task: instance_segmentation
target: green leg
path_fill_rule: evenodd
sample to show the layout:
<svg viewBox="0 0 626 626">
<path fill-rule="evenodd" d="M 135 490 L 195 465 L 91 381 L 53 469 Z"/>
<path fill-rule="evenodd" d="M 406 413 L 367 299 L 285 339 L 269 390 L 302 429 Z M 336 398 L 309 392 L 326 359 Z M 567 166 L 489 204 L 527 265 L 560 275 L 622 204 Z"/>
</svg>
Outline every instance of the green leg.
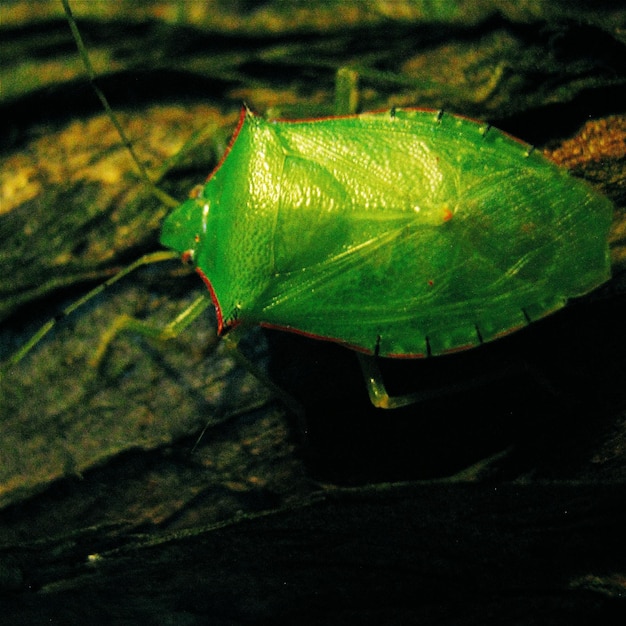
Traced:
<svg viewBox="0 0 626 626">
<path fill-rule="evenodd" d="M 104 359 L 111 344 L 121 332 L 131 332 L 156 341 L 165 341 L 175 338 L 212 304 L 208 292 L 198 298 L 171 322 L 165 326 L 159 326 L 125 315 L 120 315 L 103 334 L 97 350 L 91 362 L 92 367 L 99 367 Z M 251 374 L 278 399 L 283 403 L 300 418 L 304 418 L 304 412 L 300 404 L 288 394 L 269 379 L 265 373 L 246 357 L 238 348 L 240 336 L 244 330 L 234 329 L 225 336 L 223 340 L 236 362 Z"/>
<path fill-rule="evenodd" d="M 222 338 L 236 362 L 258 380 L 273 396 L 279 400 L 290 410 L 296 415 L 300 422 L 302 432 L 306 432 L 305 413 L 301 404 L 294 398 L 270 379 L 263 370 L 258 367 L 241 352 L 238 347 L 239 340 L 244 331 L 240 327 L 231 331 Z"/>
<path fill-rule="evenodd" d="M 424 391 L 396 396 L 390 396 L 386 389 L 378 363 L 378 358 L 374 356 L 357 353 L 357 355 L 368 391 L 370 400 L 375 407 L 383 409 L 392 409 L 399 408 L 420 402 L 443 394 L 441 390 Z"/>
<path fill-rule="evenodd" d="M 359 104 L 359 90 L 358 85 L 359 73 L 355 70 L 344 67 L 337 70 L 335 77 L 334 102 L 331 110 L 325 108 L 325 114 L 342 116 L 356 114 Z M 317 107 L 300 103 L 300 104 L 270 106 L 264 114 L 269 119 L 289 118 L 294 119 L 306 117 L 319 117 L 320 113 Z"/>
<path fill-rule="evenodd" d="M 72 314 L 76 310 L 101 293 L 106 289 L 136 269 L 143 266 L 158 262 L 170 260 L 178 257 L 178 253 L 171 251 L 159 251 L 154 253 L 146 254 L 108 280 L 101 284 L 67 307 L 57 316 L 51 319 L 34 334 L 20 349 L 10 356 L 6 362 L 0 368 L 0 378 L 2 378 L 6 371 L 17 364 L 61 321 Z"/>
<path fill-rule="evenodd" d="M 91 361 L 92 366 L 97 367 L 101 364 L 110 345 L 121 332 L 130 332 L 159 341 L 164 341 L 175 338 L 212 304 L 208 293 L 199 297 L 170 323 L 163 327 L 152 324 L 124 314 L 117 317 L 108 329 L 103 333 L 97 350 Z"/>
<path fill-rule="evenodd" d="M 354 70 L 347 68 L 339 68 L 336 74 L 335 85 L 335 115 L 350 115 L 357 112 L 359 95 L 358 86 L 358 73 Z"/>
<path fill-rule="evenodd" d="M 378 357 L 357 353 L 357 355 L 372 404 L 377 408 L 388 409 L 399 408 L 433 399 L 440 398 L 472 389 L 501 380 L 510 376 L 524 375 L 529 376 L 552 395 L 557 396 L 557 392 L 552 388 L 548 381 L 540 377 L 523 362 L 496 369 L 492 369 L 461 382 L 398 396 L 390 396 L 386 389 L 378 362 Z"/>
</svg>

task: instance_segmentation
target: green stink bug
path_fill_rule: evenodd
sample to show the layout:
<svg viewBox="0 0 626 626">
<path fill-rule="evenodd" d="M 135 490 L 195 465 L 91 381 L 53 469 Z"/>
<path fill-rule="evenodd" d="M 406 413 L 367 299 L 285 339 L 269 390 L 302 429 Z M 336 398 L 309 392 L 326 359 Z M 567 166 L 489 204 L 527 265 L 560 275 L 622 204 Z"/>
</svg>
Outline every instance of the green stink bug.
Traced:
<svg viewBox="0 0 626 626">
<path fill-rule="evenodd" d="M 415 358 L 464 350 L 509 333 L 564 306 L 568 299 L 588 292 L 610 278 L 607 238 L 613 212 L 609 201 L 523 143 L 479 122 L 441 112 L 409 109 L 296 122 L 267 121 L 244 109 L 227 153 L 202 189 L 165 219 L 161 242 L 193 262 L 209 289 L 217 314 L 219 335 L 235 327 L 268 326 L 337 342 L 374 357 Z M 390 405 L 385 392 L 381 405 Z"/>
<path fill-rule="evenodd" d="M 261 324 L 334 341 L 375 357 L 414 358 L 466 349 L 506 334 L 563 306 L 568 298 L 586 293 L 609 277 L 607 233 L 611 217 L 611 205 L 583 183 L 573 179 L 524 144 L 482 124 L 464 118 L 427 111 L 399 109 L 390 112 L 292 122 L 267 122 L 244 112 L 228 153 L 201 192 L 174 212 L 164 224 L 163 243 L 194 262 L 208 284 L 218 315 L 219 332 Z M 377 405 L 398 406 L 398 401 L 389 402 L 370 361 L 362 358 L 372 398 Z M 205 297 L 167 329 L 166 335 L 175 334 L 208 306 Z M 164 333 L 125 320 L 123 325 L 158 337 Z M 150 260 L 170 259 L 169 253 L 157 253 Z M 18 352 L 18 360 L 35 343 Z"/>
</svg>

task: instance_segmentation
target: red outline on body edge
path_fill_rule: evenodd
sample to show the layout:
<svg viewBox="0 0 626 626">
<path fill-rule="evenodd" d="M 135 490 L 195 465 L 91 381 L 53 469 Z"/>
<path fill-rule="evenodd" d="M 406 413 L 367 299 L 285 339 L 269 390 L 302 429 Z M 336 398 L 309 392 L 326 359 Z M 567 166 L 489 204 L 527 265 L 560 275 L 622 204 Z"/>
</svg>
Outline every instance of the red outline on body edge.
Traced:
<svg viewBox="0 0 626 626">
<path fill-rule="evenodd" d="M 411 111 L 436 114 L 442 114 L 445 116 L 451 116 L 475 124 L 480 127 L 485 125 L 492 126 L 489 122 L 453 112 L 447 112 L 443 109 L 436 109 L 425 107 L 395 107 L 391 108 L 387 108 L 364 111 L 360 113 L 332 116 L 304 118 L 298 119 L 272 118 L 269 122 L 290 123 L 294 124 L 303 123 L 313 123 L 322 122 L 330 120 L 336 120 L 358 118 L 363 115 L 372 114 L 376 115 L 385 113 L 389 113 L 393 110 Z M 527 150 L 535 147 L 526 141 L 494 125 L 493 128 L 506 137 L 527 149 Z M 254 115 L 253 111 L 245 110 Z"/>
<path fill-rule="evenodd" d="M 278 117 L 264 120 L 269 123 L 275 122 L 288 124 L 319 123 L 331 120 L 354 119 L 370 114 L 377 115 L 387 113 L 391 114 L 392 109 L 410 111 L 455 117 L 480 126 L 486 125 L 491 126 L 489 122 L 453 112 L 447 112 L 443 109 L 436 109 L 425 107 L 391 107 L 365 111 L 358 113 L 332 116 L 289 119 Z M 243 103 L 237 125 L 225 151 L 216 166 L 209 174 L 205 182 L 206 184 L 221 166 L 230 152 L 242 128 L 247 116 L 260 117 Z M 535 147 L 526 141 L 498 127 L 492 127 L 509 139 L 528 149 Z"/>
<path fill-rule="evenodd" d="M 321 336 L 291 327 L 262 322 L 258 325 L 262 327 L 288 332 L 317 340 L 335 343 L 365 354 L 374 354 L 374 351 L 358 346 L 353 345 L 338 338 Z M 393 107 L 353 114 L 321 117 L 317 118 L 291 119 L 277 118 L 266 121 L 273 122 L 294 124 L 305 123 L 319 123 L 330 120 L 358 118 L 365 114 L 376 114 L 391 113 Z M 220 168 L 228 156 L 242 128 L 247 117 L 258 117 L 244 104 L 241 109 L 238 123 L 225 151 L 217 164 L 207 177 L 205 184 L 211 179 Z M 225 327 L 222 310 L 211 282 L 201 269 L 196 266 L 196 270 L 209 291 L 210 297 L 216 311 L 217 322 L 218 326 L 217 333 L 219 337 L 230 328 L 237 326 L 237 321 Z M 446 111 L 424 107 L 396 107 L 401 110 L 445 115 Z M 402 359 L 418 359 L 427 358 L 428 354 L 420 353 L 414 354 L 388 354 L 385 358 Z M 494 127 L 498 132 L 526 148 L 532 148 L 532 145 L 519 138 L 500 129 Z M 462 115 L 449 112 L 447 115 L 465 120 L 480 126 L 487 122 Z M 442 354 L 461 352 L 476 347 L 474 343 L 445 350 Z M 497 336 L 509 334 L 524 326 L 504 331 Z"/>
<path fill-rule="evenodd" d="M 224 325 L 223 314 L 215 292 L 208 278 L 200 268 L 196 267 L 195 269 L 208 289 L 212 303 L 213 303 L 216 312 L 217 324 L 217 332 L 218 336 L 221 336 L 225 330 Z"/>
<path fill-rule="evenodd" d="M 242 128 L 248 114 L 255 116 L 244 104 L 242 107 L 237 125 L 225 150 L 217 164 L 208 175 L 205 181 L 205 185 L 215 174 L 223 164 L 230 152 Z"/>
<path fill-rule="evenodd" d="M 337 344 L 356 352 L 369 355 L 373 355 L 374 351 L 357 345 L 351 344 L 338 338 L 319 335 L 287 326 L 278 325 L 265 322 L 257 324 L 261 327 L 290 333 L 320 341 L 324 341 Z M 380 358 L 407 359 L 420 359 L 427 358 L 427 355 L 423 353 L 416 353 L 414 354 L 386 355 Z"/>
<path fill-rule="evenodd" d="M 255 115 L 243 104 L 237 125 L 225 150 L 217 164 L 207 177 L 203 186 L 207 184 L 224 163 L 232 148 L 239 134 L 248 115 Z M 197 265 L 195 269 L 208 289 L 210 297 L 215 309 L 218 327 L 217 332 L 219 337 L 228 329 L 224 324 L 223 313 L 216 294 L 210 281 L 206 275 Z"/>
</svg>

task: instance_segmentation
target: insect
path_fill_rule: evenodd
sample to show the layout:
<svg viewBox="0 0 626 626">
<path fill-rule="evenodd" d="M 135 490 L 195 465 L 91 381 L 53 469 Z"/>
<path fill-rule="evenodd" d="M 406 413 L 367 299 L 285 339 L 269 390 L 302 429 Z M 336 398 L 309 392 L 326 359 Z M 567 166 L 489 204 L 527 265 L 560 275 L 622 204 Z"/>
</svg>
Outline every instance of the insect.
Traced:
<svg viewBox="0 0 626 626">
<path fill-rule="evenodd" d="M 193 263 L 206 284 L 217 312 L 219 335 L 238 327 L 269 326 L 343 344 L 362 354 L 390 358 L 417 358 L 465 350 L 508 334 L 564 306 L 568 299 L 588 292 L 610 278 L 607 236 L 613 212 L 609 201 L 518 140 L 478 122 L 440 112 L 408 109 L 296 122 L 268 121 L 244 109 L 227 154 L 202 188 L 164 221 L 161 242 Z M 369 383 L 372 400 L 386 406 L 398 405 L 386 397 L 377 398 L 376 381 Z"/>
<path fill-rule="evenodd" d="M 376 406 L 393 408 L 415 401 L 414 395 L 389 398 L 376 365 L 378 358 L 423 358 L 469 349 L 517 330 L 563 307 L 568 300 L 593 290 L 611 277 L 607 238 L 612 216 L 611 203 L 581 180 L 574 179 L 528 145 L 488 125 L 441 111 L 406 109 L 297 121 L 268 121 L 244 108 L 227 152 L 206 183 L 164 221 L 161 242 L 195 267 L 209 289 L 164 334 L 175 335 L 213 303 L 217 314 L 218 334 L 237 337 L 250 326 L 266 326 L 342 344 L 358 353 L 371 399 Z M 127 321 L 122 325 L 156 337 L 164 333 Z M 41 333 L 20 352 L 20 357 L 41 338 Z M 149 260 L 169 259 L 172 254 L 160 253 Z"/>
</svg>

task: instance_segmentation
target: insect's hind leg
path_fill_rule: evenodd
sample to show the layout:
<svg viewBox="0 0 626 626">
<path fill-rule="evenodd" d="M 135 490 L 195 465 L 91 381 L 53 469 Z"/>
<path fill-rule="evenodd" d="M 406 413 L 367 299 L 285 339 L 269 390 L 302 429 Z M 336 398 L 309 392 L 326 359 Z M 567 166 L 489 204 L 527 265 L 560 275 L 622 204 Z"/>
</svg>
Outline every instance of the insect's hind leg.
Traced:
<svg viewBox="0 0 626 626">
<path fill-rule="evenodd" d="M 386 388 L 381 370 L 379 366 L 379 357 L 356 352 L 371 402 L 375 407 L 383 409 L 396 409 L 434 399 L 441 398 L 477 388 L 483 385 L 500 381 L 508 377 L 525 375 L 550 396 L 555 398 L 559 395 L 547 378 L 540 375 L 524 361 L 517 361 L 511 364 L 489 369 L 465 380 L 419 391 L 395 396 L 390 396 Z"/>
<path fill-rule="evenodd" d="M 422 389 L 416 392 L 393 396 L 389 395 L 384 382 L 382 372 L 379 366 L 379 357 L 372 355 L 357 353 L 357 355 L 367 388 L 370 400 L 375 407 L 383 409 L 396 409 L 461 392 L 495 380 L 499 380 L 505 377 L 510 373 L 507 368 L 473 377 L 463 382 L 427 389 Z"/>
<path fill-rule="evenodd" d="M 424 390 L 417 392 L 395 396 L 390 396 L 384 383 L 382 374 L 378 362 L 378 357 L 356 352 L 367 388 L 370 400 L 375 407 L 383 409 L 395 409 L 418 403 L 443 394 L 441 390 L 434 390 L 431 392 Z"/>
</svg>

